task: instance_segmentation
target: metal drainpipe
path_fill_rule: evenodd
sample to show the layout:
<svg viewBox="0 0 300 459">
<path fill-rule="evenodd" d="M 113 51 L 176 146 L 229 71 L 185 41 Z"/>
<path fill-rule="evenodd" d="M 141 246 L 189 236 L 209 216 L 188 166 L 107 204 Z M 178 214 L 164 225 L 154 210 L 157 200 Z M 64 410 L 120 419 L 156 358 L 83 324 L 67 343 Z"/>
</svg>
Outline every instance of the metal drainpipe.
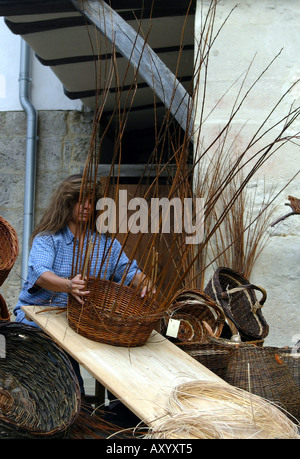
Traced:
<svg viewBox="0 0 300 459">
<path fill-rule="evenodd" d="M 31 79 L 29 75 L 30 61 L 30 46 L 21 38 L 20 70 L 19 77 L 19 100 L 27 116 L 26 156 L 25 171 L 24 207 L 23 220 L 22 262 L 21 269 L 21 279 L 22 287 L 27 276 L 29 252 L 29 240 L 33 229 L 35 190 L 36 164 L 37 123 L 37 113 L 29 98 L 29 84 Z"/>
</svg>

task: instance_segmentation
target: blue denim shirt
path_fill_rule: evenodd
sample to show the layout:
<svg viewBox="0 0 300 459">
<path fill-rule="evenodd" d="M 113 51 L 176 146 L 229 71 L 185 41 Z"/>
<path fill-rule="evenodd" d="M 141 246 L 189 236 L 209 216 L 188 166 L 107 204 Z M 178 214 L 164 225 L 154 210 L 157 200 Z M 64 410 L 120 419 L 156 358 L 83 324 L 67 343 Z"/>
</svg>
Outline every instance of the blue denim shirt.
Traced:
<svg viewBox="0 0 300 459">
<path fill-rule="evenodd" d="M 61 292 L 52 292 L 36 285 L 37 280 L 45 271 L 50 271 L 61 277 L 67 278 L 71 278 L 73 261 L 80 259 L 80 253 L 78 257 L 78 241 L 67 226 L 64 229 L 52 235 L 39 235 L 35 237 L 32 246 L 29 257 L 28 271 L 28 275 L 20 294 L 18 302 L 14 310 L 16 321 L 31 325 L 35 325 L 32 321 L 28 321 L 25 317 L 25 313 L 21 310 L 21 306 L 34 305 L 66 306 L 67 302 L 68 294 Z M 121 282 L 124 274 L 125 278 L 124 284 L 127 285 L 131 282 L 136 273 L 140 271 L 135 260 L 130 262 L 128 258 L 122 249 L 121 245 L 116 239 L 112 239 L 106 235 L 94 234 L 94 239 L 95 243 L 90 264 L 89 272 L 90 276 L 96 277 L 100 273 L 100 278 Z M 86 250 L 87 242 L 88 238 L 86 237 L 83 250 Z M 81 270 L 79 268 L 73 276 Z"/>
</svg>

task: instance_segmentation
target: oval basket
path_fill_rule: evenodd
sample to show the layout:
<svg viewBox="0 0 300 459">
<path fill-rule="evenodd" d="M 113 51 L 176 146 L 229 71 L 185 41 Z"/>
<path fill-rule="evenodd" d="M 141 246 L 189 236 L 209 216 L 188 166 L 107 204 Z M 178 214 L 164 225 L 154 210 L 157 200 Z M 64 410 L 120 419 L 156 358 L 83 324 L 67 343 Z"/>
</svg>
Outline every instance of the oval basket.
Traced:
<svg viewBox="0 0 300 459">
<path fill-rule="evenodd" d="M 215 300 L 224 311 L 226 318 L 234 324 L 244 341 L 249 341 L 263 339 L 268 335 L 269 327 L 262 313 L 261 309 L 266 299 L 266 293 L 264 289 L 249 283 L 242 275 L 229 268 L 218 268 L 212 278 L 204 290 L 211 298 Z M 254 290 L 259 290 L 263 297 L 258 301 Z"/>
<path fill-rule="evenodd" d="M 0 216 L 0 286 L 4 283 L 14 264 L 18 255 L 19 250 L 19 246 L 17 234 L 15 230 L 7 220 Z"/>
<path fill-rule="evenodd" d="M 81 398 L 79 385 L 72 366 L 67 356 L 50 338 L 37 328 L 12 322 L 0 324 L 0 336 L 2 340 L 2 350 L 5 354 L 4 358 L 0 358 L 0 438 L 32 439 L 65 438 L 80 412 L 81 404 Z"/>
<path fill-rule="evenodd" d="M 149 296 L 142 298 L 139 290 L 110 281 L 100 279 L 90 278 L 87 282 L 87 289 L 90 292 L 83 306 L 70 294 L 68 298 L 67 313 L 68 322 L 71 328 L 81 335 L 91 340 L 117 346 L 125 346 L 133 347 L 143 345 L 147 340 L 161 318 L 162 314 L 158 309 L 158 304 Z"/>
<path fill-rule="evenodd" d="M 208 331 L 204 323 L 208 324 L 214 335 L 220 337 L 225 320 L 225 316 L 221 308 L 207 295 L 202 292 L 195 289 L 183 289 L 176 294 L 163 317 L 161 326 L 162 334 L 167 334 L 168 323 L 170 319 L 180 320 L 180 323 L 177 337 L 178 345 L 183 344 L 187 345 L 190 344 L 207 342 Z"/>
</svg>

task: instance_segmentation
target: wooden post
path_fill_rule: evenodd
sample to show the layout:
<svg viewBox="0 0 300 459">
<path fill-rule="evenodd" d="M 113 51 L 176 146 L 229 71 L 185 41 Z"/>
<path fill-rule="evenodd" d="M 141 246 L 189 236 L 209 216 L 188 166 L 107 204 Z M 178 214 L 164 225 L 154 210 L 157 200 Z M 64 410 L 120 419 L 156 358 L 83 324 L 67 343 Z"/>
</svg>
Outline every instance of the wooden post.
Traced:
<svg viewBox="0 0 300 459">
<path fill-rule="evenodd" d="M 180 125 L 192 139 L 193 121 L 193 108 L 192 99 L 182 85 L 141 36 L 114 11 L 107 3 L 102 0 L 71 0 L 77 10 L 81 12 L 90 22 L 94 24 L 97 28 L 116 48 L 138 71 L 141 76 L 153 90 L 159 98 L 165 105 Z"/>
</svg>

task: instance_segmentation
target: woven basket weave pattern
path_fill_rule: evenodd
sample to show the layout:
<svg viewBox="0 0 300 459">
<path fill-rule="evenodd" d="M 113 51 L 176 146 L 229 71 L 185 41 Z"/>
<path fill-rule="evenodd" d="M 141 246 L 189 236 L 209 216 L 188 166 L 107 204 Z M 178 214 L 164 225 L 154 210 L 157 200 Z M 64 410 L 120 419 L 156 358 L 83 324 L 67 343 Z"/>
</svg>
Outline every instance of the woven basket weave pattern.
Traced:
<svg viewBox="0 0 300 459">
<path fill-rule="evenodd" d="M 2 295 L 0 293 L 0 323 L 3 322 L 9 322 L 10 320 L 10 315 L 5 301 Z"/>
<path fill-rule="evenodd" d="M 239 347 L 231 350 L 226 373 L 224 379 L 230 384 L 248 391 L 260 396 L 276 404 L 300 422 L 300 391 L 288 367 L 280 357 L 280 349 L 273 347 L 265 347 L 261 348 L 251 347 Z"/>
<path fill-rule="evenodd" d="M 7 220 L 0 216 L 0 286 L 4 283 L 14 264 L 18 255 L 19 250 L 19 246 L 17 234 L 14 228 L 10 224 Z"/>
<path fill-rule="evenodd" d="M 90 293 L 83 306 L 71 295 L 69 294 L 67 312 L 69 326 L 79 334 L 95 341 L 118 346 L 139 346 L 145 343 L 162 315 L 158 310 L 156 302 L 149 297 L 141 298 L 141 292 L 135 289 L 109 281 L 105 280 L 90 278 L 87 283 L 87 288 Z"/>
<path fill-rule="evenodd" d="M 0 335 L 5 338 L 5 358 L 0 358 L 0 438 L 61 438 L 66 436 L 80 412 L 81 402 L 79 385 L 69 360 L 64 352 L 46 335 L 38 329 L 25 325 L 13 323 L 1 323 L 0 328 Z"/>
</svg>

